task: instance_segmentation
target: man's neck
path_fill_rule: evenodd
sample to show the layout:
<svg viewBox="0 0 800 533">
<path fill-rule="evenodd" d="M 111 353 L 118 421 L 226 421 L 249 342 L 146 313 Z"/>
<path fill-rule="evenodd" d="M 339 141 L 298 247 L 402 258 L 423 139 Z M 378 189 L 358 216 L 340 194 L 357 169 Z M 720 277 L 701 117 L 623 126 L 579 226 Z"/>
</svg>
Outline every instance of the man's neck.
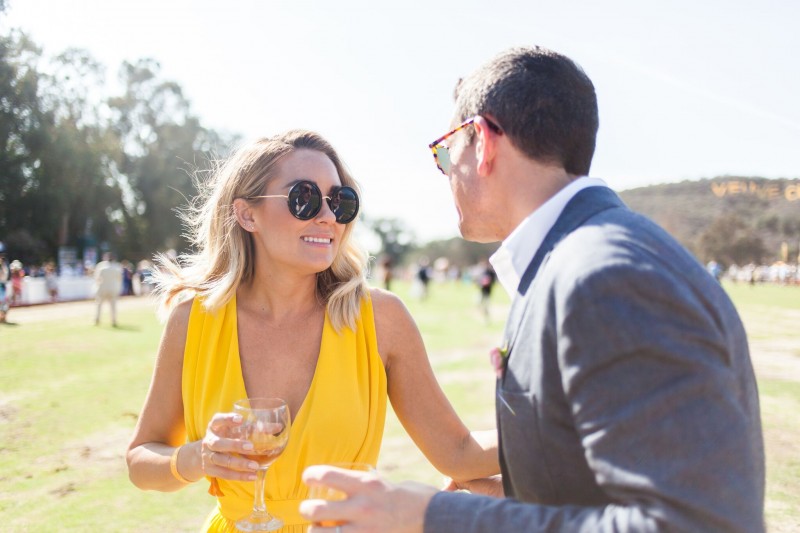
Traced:
<svg viewBox="0 0 800 533">
<path fill-rule="evenodd" d="M 579 177 L 568 173 L 560 166 L 543 164 L 525 157 L 509 170 L 508 177 L 504 183 L 506 188 L 504 195 L 507 200 L 506 236 L 512 232 L 525 218 L 540 207 L 570 183 Z"/>
</svg>

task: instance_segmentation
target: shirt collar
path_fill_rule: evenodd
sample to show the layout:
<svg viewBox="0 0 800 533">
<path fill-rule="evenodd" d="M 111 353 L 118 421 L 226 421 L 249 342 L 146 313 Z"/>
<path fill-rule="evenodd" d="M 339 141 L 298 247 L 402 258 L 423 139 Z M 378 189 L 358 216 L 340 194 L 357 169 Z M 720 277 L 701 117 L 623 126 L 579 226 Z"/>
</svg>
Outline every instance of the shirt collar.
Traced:
<svg viewBox="0 0 800 533">
<path fill-rule="evenodd" d="M 525 270 L 541 245 L 545 237 L 557 220 L 568 202 L 580 191 L 588 187 L 599 186 L 607 187 L 606 183 L 599 178 L 581 177 L 571 182 L 554 195 L 522 221 L 502 243 L 498 250 L 491 256 L 489 260 L 497 275 L 498 280 L 509 295 L 513 298 Z"/>
</svg>

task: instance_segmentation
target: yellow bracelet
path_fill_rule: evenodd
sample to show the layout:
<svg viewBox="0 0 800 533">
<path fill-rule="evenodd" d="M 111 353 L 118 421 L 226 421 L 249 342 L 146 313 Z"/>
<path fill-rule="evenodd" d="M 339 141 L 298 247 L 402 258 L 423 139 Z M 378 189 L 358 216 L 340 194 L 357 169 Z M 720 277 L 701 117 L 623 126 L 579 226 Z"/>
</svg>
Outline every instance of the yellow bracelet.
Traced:
<svg viewBox="0 0 800 533">
<path fill-rule="evenodd" d="M 183 446 L 178 446 L 174 451 L 170 459 L 170 470 L 173 476 L 179 481 L 185 484 L 193 483 L 191 481 L 180 474 L 177 468 L 178 455 L 182 447 Z"/>
</svg>

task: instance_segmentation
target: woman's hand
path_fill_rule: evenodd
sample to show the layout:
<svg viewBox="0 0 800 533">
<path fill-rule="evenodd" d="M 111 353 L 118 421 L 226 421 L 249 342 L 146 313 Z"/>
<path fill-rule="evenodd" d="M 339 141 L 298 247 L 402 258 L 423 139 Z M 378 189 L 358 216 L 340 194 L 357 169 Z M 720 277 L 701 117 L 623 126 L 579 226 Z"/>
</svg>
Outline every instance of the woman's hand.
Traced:
<svg viewBox="0 0 800 533">
<path fill-rule="evenodd" d="M 450 491 L 466 490 L 474 494 L 479 494 L 499 498 L 505 497 L 501 475 L 497 475 L 486 478 L 483 478 L 465 481 L 457 481 L 448 478 L 446 485 L 443 490 Z"/>
<path fill-rule="evenodd" d="M 242 417 L 233 413 L 216 413 L 210 421 L 205 435 L 201 442 L 200 449 L 201 468 L 206 476 L 219 478 L 243 481 L 252 481 L 256 479 L 255 471 L 259 468 L 257 463 L 243 456 L 253 451 L 253 445 L 249 441 L 238 438 Z"/>
</svg>

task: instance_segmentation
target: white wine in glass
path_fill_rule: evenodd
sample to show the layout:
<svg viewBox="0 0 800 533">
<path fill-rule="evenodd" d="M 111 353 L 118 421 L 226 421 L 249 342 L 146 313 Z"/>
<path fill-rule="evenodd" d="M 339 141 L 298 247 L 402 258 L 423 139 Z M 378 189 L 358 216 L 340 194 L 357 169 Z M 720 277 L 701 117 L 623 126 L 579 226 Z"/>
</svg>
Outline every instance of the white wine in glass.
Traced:
<svg viewBox="0 0 800 533">
<path fill-rule="evenodd" d="M 287 403 L 279 398 L 249 398 L 234 402 L 234 412 L 242 416 L 242 422 L 238 429 L 238 437 L 253 443 L 253 450 L 243 456 L 259 464 L 255 486 L 253 513 L 235 523 L 237 530 L 248 532 L 257 531 L 274 531 L 283 526 L 282 520 L 269 514 L 266 507 L 264 495 L 264 486 L 268 468 L 282 453 L 288 442 L 291 424 L 289 409 Z"/>
</svg>

